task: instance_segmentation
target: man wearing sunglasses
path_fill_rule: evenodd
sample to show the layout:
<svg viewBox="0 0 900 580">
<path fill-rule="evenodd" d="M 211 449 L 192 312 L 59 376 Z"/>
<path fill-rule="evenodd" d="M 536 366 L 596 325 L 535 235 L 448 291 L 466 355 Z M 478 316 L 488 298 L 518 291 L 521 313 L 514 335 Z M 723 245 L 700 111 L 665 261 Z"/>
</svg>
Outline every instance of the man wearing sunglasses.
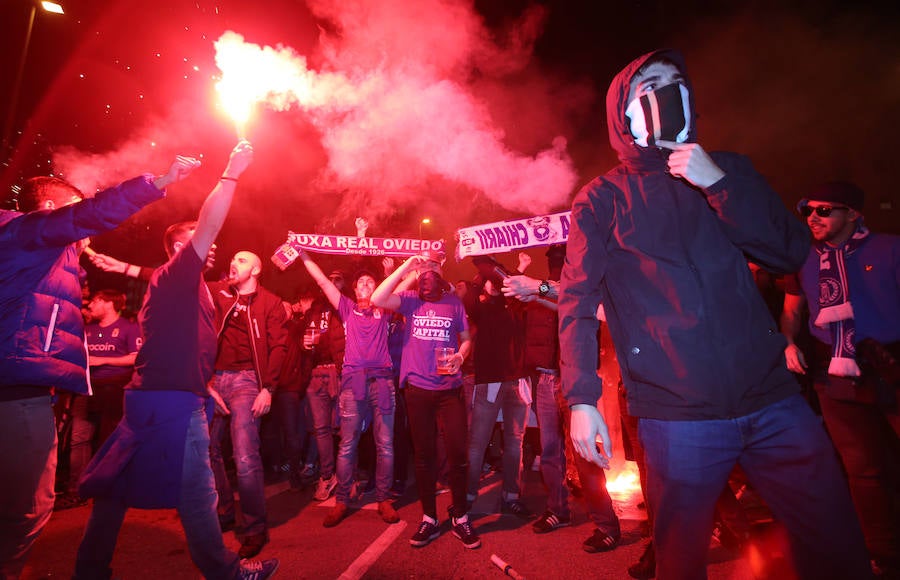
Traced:
<svg viewBox="0 0 900 580">
<path fill-rule="evenodd" d="M 889 468 L 900 431 L 898 403 L 900 344 L 900 236 L 871 233 L 863 223 L 864 191 L 849 182 L 833 182 L 822 185 L 797 205 L 812 234 L 815 243 L 800 273 L 787 279 L 781 327 L 789 342 L 785 352 L 788 368 L 797 374 L 811 374 L 827 428 L 849 476 L 850 488 L 876 574 L 888 578 L 900 574 L 900 545 L 892 503 Z M 803 308 L 808 304 L 812 346 L 805 355 L 794 342 L 802 327 Z"/>
</svg>

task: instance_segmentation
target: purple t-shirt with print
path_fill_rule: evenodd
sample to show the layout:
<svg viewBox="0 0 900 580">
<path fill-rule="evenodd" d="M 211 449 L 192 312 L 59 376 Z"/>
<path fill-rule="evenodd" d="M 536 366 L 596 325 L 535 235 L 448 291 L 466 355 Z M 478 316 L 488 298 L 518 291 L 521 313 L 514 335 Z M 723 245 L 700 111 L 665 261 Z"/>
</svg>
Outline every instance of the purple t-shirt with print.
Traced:
<svg viewBox="0 0 900 580">
<path fill-rule="evenodd" d="M 338 310 L 344 325 L 346 342 L 343 367 L 345 371 L 350 370 L 382 368 L 390 368 L 392 364 L 388 348 L 388 331 L 390 319 L 390 312 L 374 307 L 362 309 L 351 299 L 341 294 Z"/>
<path fill-rule="evenodd" d="M 421 299 L 416 291 L 406 291 L 398 294 L 402 302 L 397 311 L 406 317 L 406 322 L 401 367 L 401 384 L 408 382 L 416 387 L 432 390 L 441 390 L 459 387 L 463 381 L 459 372 L 453 375 L 437 375 L 435 347 L 450 347 L 457 351 L 459 346 L 458 337 L 459 333 L 469 330 L 463 305 L 456 295 L 451 293 L 445 294 L 438 302 L 428 302 Z"/>
</svg>

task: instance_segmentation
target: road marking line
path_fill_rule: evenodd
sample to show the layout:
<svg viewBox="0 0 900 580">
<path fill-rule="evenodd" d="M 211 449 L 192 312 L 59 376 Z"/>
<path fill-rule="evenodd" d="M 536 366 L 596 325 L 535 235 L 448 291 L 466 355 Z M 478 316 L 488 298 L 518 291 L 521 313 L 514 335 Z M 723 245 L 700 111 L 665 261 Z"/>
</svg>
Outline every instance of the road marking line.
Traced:
<svg viewBox="0 0 900 580">
<path fill-rule="evenodd" d="M 393 541 L 395 541 L 407 526 L 407 522 L 402 520 L 396 524 L 391 525 L 339 576 L 339 580 L 360 580 L 368 570 L 386 550 Z"/>
</svg>

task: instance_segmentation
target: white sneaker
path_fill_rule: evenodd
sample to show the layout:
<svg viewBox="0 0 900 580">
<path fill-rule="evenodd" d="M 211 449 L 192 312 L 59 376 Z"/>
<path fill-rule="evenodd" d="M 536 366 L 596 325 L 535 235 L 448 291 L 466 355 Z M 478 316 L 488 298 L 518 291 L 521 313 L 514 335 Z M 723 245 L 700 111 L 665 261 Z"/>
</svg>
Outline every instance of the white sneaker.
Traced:
<svg viewBox="0 0 900 580">
<path fill-rule="evenodd" d="M 320 479 L 316 491 L 313 498 L 318 501 L 325 501 L 333 494 L 336 488 L 337 484 L 336 474 L 333 474 L 329 479 Z"/>
</svg>

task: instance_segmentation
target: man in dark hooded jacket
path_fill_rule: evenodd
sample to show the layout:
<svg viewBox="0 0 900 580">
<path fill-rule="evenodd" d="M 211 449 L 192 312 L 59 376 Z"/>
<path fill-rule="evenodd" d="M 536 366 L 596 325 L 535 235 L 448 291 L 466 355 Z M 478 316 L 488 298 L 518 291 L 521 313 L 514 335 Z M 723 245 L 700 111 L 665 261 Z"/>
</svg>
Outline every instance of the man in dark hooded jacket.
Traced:
<svg viewBox="0 0 900 580">
<path fill-rule="evenodd" d="M 784 343 L 747 266 L 747 258 L 775 273 L 796 271 L 810 251 L 808 235 L 746 158 L 732 153 L 708 153 L 696 142 L 693 94 L 680 53 L 656 50 L 632 62 L 614 78 L 607 95 L 608 132 L 621 164 L 585 186 L 575 199 L 559 303 L 562 387 L 572 411 L 571 434 L 576 453 L 605 467 L 612 449 L 607 427 L 595 404 L 602 389 L 597 373 L 597 309 L 602 302 L 627 389 L 629 413 L 639 418 L 639 430 L 648 468 L 648 499 L 656 516 L 654 532 L 659 578 L 704 578 L 715 503 L 736 461 L 789 532 L 796 569 L 802 578 L 864 578 L 871 572 L 845 480 L 824 429 L 799 393 L 799 387 L 784 363 Z"/>
</svg>

